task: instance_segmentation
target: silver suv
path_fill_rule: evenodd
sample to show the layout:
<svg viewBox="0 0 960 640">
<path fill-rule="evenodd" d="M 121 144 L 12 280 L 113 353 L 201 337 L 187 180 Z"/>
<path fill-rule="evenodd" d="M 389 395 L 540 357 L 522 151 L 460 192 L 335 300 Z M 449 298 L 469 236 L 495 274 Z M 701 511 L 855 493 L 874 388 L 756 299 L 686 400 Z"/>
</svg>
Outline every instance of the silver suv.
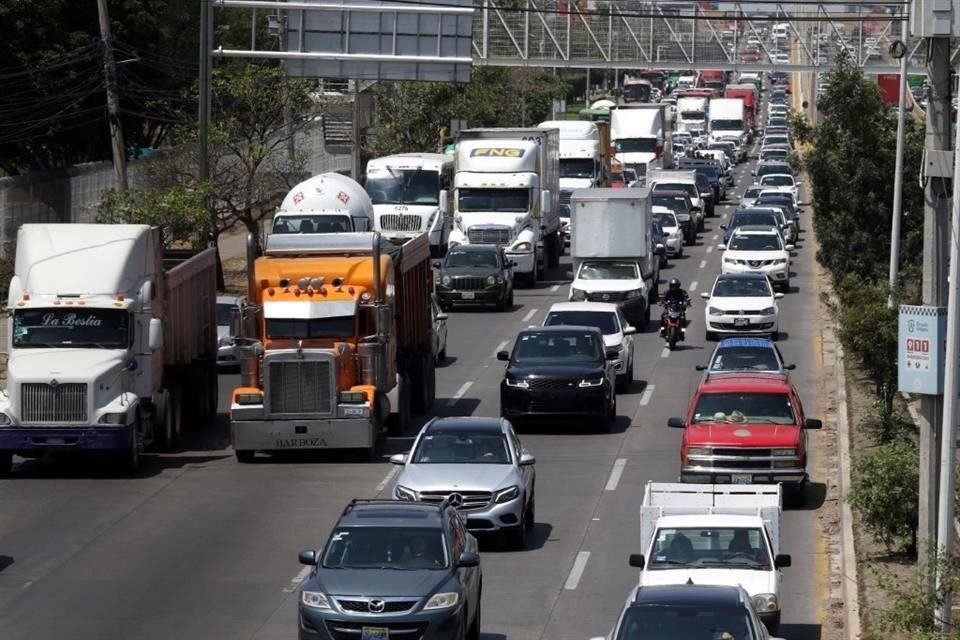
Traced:
<svg viewBox="0 0 960 640">
<path fill-rule="evenodd" d="M 392 494 L 395 499 L 438 503 L 445 499 L 459 511 L 471 533 L 491 533 L 503 536 L 511 548 L 524 548 L 527 534 L 535 523 L 535 459 L 522 445 L 509 421 L 499 418 L 454 417 L 431 419 L 419 433 L 410 452 L 391 456 L 391 463 L 404 466 L 396 480 Z"/>
</svg>

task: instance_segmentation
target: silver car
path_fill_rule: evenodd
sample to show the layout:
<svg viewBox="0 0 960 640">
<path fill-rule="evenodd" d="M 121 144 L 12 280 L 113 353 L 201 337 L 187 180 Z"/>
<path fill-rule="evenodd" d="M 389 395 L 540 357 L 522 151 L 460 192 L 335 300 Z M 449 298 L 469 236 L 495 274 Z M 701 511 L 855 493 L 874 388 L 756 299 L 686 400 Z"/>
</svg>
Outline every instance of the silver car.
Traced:
<svg viewBox="0 0 960 640">
<path fill-rule="evenodd" d="M 504 537 L 511 548 L 522 549 L 535 521 L 535 458 L 523 447 L 510 422 L 501 418 L 452 417 L 431 419 L 420 431 L 409 453 L 392 455 L 391 463 L 402 466 L 392 491 L 392 497 L 399 500 L 438 502 L 446 499 L 457 508 L 472 533 L 491 533 Z"/>
</svg>

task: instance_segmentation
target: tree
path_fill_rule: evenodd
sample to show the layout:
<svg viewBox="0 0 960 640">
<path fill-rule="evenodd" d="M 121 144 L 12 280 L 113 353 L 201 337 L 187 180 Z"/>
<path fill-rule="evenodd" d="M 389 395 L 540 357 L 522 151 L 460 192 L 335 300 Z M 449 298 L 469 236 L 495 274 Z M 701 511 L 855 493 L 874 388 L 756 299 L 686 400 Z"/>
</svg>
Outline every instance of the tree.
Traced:
<svg viewBox="0 0 960 640">
<path fill-rule="evenodd" d="M 209 194 L 209 187 L 190 189 L 178 184 L 170 188 L 161 189 L 149 187 L 125 191 L 109 190 L 104 192 L 98 208 L 96 222 L 109 224 L 120 223 L 147 224 L 161 229 L 163 246 L 168 248 L 185 244 L 195 248 L 202 246 L 201 241 L 207 237 L 210 218 L 206 205 Z"/>
<path fill-rule="evenodd" d="M 905 441 L 897 441 L 879 446 L 869 454 L 855 461 L 848 501 L 853 509 L 857 511 L 865 530 L 892 550 L 903 550 L 914 556 L 917 550 L 916 525 L 918 515 L 919 457 L 915 444 Z"/>
</svg>

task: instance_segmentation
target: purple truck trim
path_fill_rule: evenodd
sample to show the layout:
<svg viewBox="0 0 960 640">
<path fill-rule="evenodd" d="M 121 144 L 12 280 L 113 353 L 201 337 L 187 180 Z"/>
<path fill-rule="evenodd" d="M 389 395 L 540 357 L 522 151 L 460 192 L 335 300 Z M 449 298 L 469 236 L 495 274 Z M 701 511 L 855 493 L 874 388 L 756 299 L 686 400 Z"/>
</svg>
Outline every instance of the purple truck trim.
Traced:
<svg viewBox="0 0 960 640">
<path fill-rule="evenodd" d="M 0 429 L 0 451 L 53 450 L 121 450 L 131 447 L 132 427 L 83 427 L 71 428 L 7 427 Z"/>
</svg>

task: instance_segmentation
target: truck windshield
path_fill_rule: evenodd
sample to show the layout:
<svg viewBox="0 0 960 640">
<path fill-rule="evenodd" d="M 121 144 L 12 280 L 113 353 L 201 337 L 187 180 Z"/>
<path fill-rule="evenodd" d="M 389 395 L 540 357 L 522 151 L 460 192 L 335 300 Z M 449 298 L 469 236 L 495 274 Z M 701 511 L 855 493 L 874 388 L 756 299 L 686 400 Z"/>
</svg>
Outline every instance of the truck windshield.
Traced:
<svg viewBox="0 0 960 640">
<path fill-rule="evenodd" d="M 594 177 L 595 169 L 593 158 L 564 158 L 559 160 L 559 174 L 560 178 L 572 178 L 591 179 Z"/>
<path fill-rule="evenodd" d="M 631 83 L 633 84 L 628 84 L 623 87 L 623 96 L 625 100 L 634 101 L 647 102 L 650 100 L 651 90 L 651 85 L 644 83 Z"/>
<path fill-rule="evenodd" d="M 266 323 L 266 329 L 267 337 L 271 339 L 339 338 L 349 338 L 355 336 L 355 320 L 354 316 L 335 317 L 312 319 L 267 318 Z"/>
<path fill-rule="evenodd" d="M 391 169 L 372 172 L 367 178 L 365 188 L 374 204 L 438 205 L 440 185 L 438 172 L 419 169 Z"/>
<path fill-rule="evenodd" d="M 758 527 L 685 527 L 681 528 L 658 528 L 656 533 L 647 568 L 651 570 L 671 570 L 681 566 L 698 568 L 723 567 L 752 569 L 769 571 L 773 569 L 770 549 L 762 529 Z"/>
<path fill-rule="evenodd" d="M 615 640 L 710 640 L 717 638 L 733 637 L 737 640 L 757 640 L 758 636 L 752 631 L 753 626 L 744 610 L 725 605 L 707 606 L 700 603 L 688 604 L 677 602 L 672 602 L 668 604 L 636 605 L 628 607 L 622 619 Z"/>
<path fill-rule="evenodd" d="M 275 218 L 272 233 L 277 234 L 320 233 L 337 233 L 354 231 L 350 216 L 342 215 L 321 215 L 295 216 L 283 215 Z"/>
<path fill-rule="evenodd" d="M 577 278 L 583 280 L 634 280 L 639 278 L 636 264 L 629 262 L 585 262 L 581 267 Z"/>
<path fill-rule="evenodd" d="M 706 117 L 704 112 L 694 111 L 682 111 L 680 115 L 681 120 L 688 121 L 705 121 Z"/>
<path fill-rule="evenodd" d="M 464 188 L 459 190 L 459 212 L 512 212 L 523 213 L 528 212 L 530 203 L 529 190 L 525 188 L 491 189 Z"/>
<path fill-rule="evenodd" d="M 789 395 L 784 393 L 718 392 L 701 394 L 695 408 L 692 422 L 696 424 L 711 423 L 764 423 L 784 425 L 796 425 L 796 417 Z"/>
<path fill-rule="evenodd" d="M 656 153 L 657 147 L 657 142 L 656 138 L 627 138 L 625 139 L 619 139 L 615 141 L 615 145 L 617 153 Z"/>
<path fill-rule="evenodd" d="M 79 348 L 123 349 L 129 346 L 128 329 L 128 312 L 120 309 L 90 309 L 81 310 L 71 309 L 19 309 L 14 312 L 13 346 L 19 348 L 56 348 L 60 347 Z"/>
<path fill-rule="evenodd" d="M 741 119 L 735 120 L 721 119 L 711 120 L 711 129 L 714 131 L 741 131 L 745 129 L 743 120 Z"/>
</svg>

